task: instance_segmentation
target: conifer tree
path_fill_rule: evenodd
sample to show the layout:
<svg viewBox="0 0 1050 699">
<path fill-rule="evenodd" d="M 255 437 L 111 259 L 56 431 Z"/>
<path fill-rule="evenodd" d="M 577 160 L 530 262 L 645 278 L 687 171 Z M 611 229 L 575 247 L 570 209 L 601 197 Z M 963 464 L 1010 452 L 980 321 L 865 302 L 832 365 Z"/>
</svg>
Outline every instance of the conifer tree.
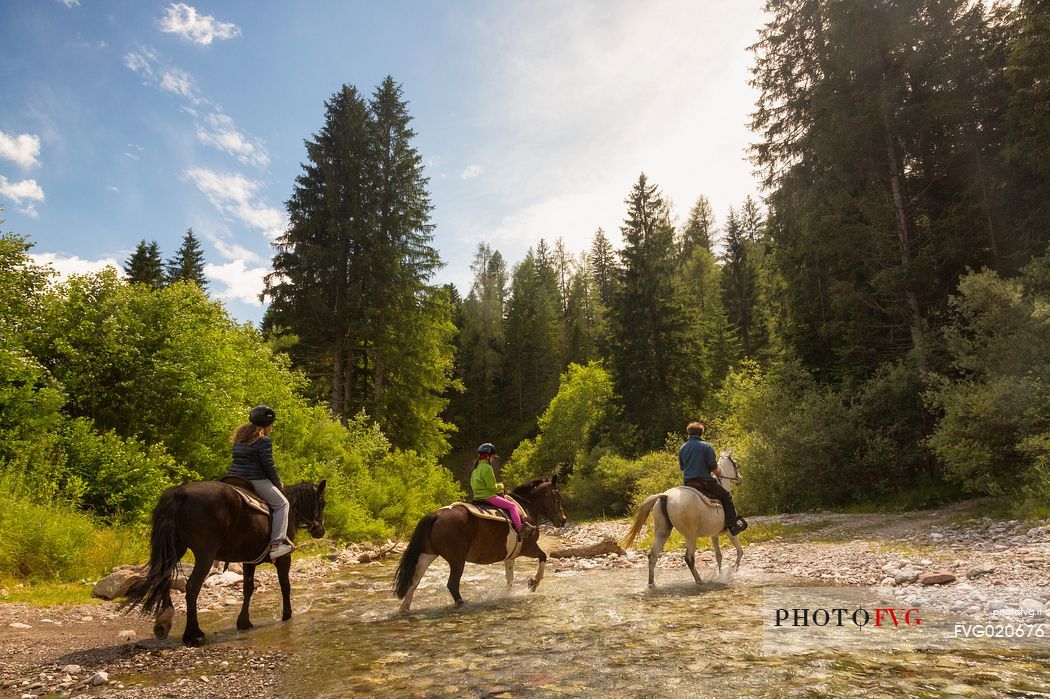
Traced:
<svg viewBox="0 0 1050 699">
<path fill-rule="evenodd" d="M 620 282 L 613 296 L 611 312 L 612 360 L 618 393 L 622 396 L 624 418 L 639 429 L 639 442 L 634 447 L 641 450 L 655 448 L 663 443 L 666 433 L 679 428 L 688 408 L 700 390 L 700 363 L 696 361 L 697 348 L 692 346 L 687 317 L 675 288 L 674 229 L 670 222 L 668 210 L 656 185 L 649 183 L 643 172 L 639 177 L 627 199 L 628 212 L 621 230 L 625 246 L 619 253 L 621 265 Z"/>
<path fill-rule="evenodd" d="M 142 239 L 132 254 L 125 262 L 124 270 L 129 282 L 143 284 L 155 288 L 160 288 L 164 281 L 164 271 L 158 244 L 155 240 L 149 243 Z"/>
<path fill-rule="evenodd" d="M 617 265 L 615 250 L 602 229 L 598 228 L 593 237 L 589 256 L 589 260 L 593 277 L 596 284 L 600 300 L 604 305 L 608 306 L 611 300 L 617 273 Z"/>
<path fill-rule="evenodd" d="M 203 289 L 207 288 L 207 283 L 204 273 L 204 255 L 199 241 L 194 234 L 192 228 L 187 230 L 182 243 L 175 256 L 166 264 L 165 282 L 169 284 L 180 281 L 190 281 L 195 283 Z"/>
</svg>

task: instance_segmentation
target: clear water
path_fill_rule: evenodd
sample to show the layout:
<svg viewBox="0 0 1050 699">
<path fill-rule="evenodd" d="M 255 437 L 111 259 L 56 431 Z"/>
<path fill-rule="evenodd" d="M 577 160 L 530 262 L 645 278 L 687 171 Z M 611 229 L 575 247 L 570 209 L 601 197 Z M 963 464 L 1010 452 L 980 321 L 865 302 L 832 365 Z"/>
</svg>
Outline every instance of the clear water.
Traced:
<svg viewBox="0 0 1050 699">
<path fill-rule="evenodd" d="M 377 693 L 408 696 L 611 696 L 830 696 L 903 697 L 979 696 L 1050 696 L 1050 646 L 1034 650 L 896 651 L 826 649 L 793 655 L 763 653 L 761 604 L 763 588 L 792 581 L 750 578 L 746 571 L 726 583 L 694 584 L 686 570 L 657 570 L 658 590 L 648 591 L 644 568 L 549 573 L 536 593 L 526 592 L 525 583 L 535 570 L 534 560 L 520 560 L 513 592 L 506 592 L 502 566 L 468 566 L 461 588 L 468 605 L 456 610 L 444 586 L 447 570 L 440 558 L 429 570 L 415 596 L 412 613 L 402 616 L 390 589 L 394 562 L 354 568 L 321 589 L 292 588 L 296 617 L 284 625 L 269 618 L 277 602 L 264 594 L 255 607 L 256 630 L 242 635 L 230 630 L 235 612 L 229 609 L 201 615 L 210 643 L 296 651 L 297 657 L 284 672 L 283 680 L 291 696 L 330 697 Z"/>
</svg>

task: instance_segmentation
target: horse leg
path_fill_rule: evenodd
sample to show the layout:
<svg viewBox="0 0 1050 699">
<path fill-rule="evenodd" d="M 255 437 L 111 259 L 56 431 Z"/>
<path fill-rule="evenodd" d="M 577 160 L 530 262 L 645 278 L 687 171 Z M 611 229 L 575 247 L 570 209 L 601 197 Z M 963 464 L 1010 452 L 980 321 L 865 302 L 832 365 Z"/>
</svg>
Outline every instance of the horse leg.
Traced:
<svg viewBox="0 0 1050 699">
<path fill-rule="evenodd" d="M 249 609 L 250 601 L 254 591 L 255 586 L 254 581 L 256 566 L 245 562 L 243 565 L 243 599 L 242 608 L 236 622 L 238 630 L 244 631 L 253 628 L 252 624 L 249 617 Z"/>
<path fill-rule="evenodd" d="M 740 543 L 739 539 L 739 535 L 734 535 L 730 534 L 730 539 L 734 545 L 736 549 L 737 554 L 736 561 L 734 567 L 738 570 L 743 554 L 743 550 Z"/>
<path fill-rule="evenodd" d="M 277 570 L 282 596 L 282 621 L 286 621 L 292 618 L 292 609 L 290 599 L 290 578 L 289 578 L 291 559 L 291 555 L 285 555 L 275 560 L 274 563 Z"/>
<path fill-rule="evenodd" d="M 721 564 L 722 566 L 722 554 L 719 541 L 719 535 L 711 536 L 712 546 L 715 556 L 719 576 L 722 571 Z"/>
<path fill-rule="evenodd" d="M 447 587 L 453 597 L 456 607 L 462 606 L 464 601 L 460 594 L 460 580 L 464 570 L 465 562 L 464 558 L 457 558 L 454 560 L 449 560 L 450 568 L 450 573 L 447 584 Z"/>
<path fill-rule="evenodd" d="M 535 577 L 530 580 L 528 584 L 529 590 L 534 592 L 538 587 L 544 576 L 545 568 L 547 557 L 545 553 L 537 547 L 538 555 L 538 565 Z"/>
<path fill-rule="evenodd" d="M 515 559 L 507 559 L 504 563 L 507 587 L 509 589 L 512 587 L 514 578 L 514 567 Z"/>
<path fill-rule="evenodd" d="M 688 536 L 686 544 L 685 562 L 693 576 L 696 583 L 701 584 L 702 580 L 696 569 L 695 565 L 696 539 Z"/>
<path fill-rule="evenodd" d="M 661 514 L 658 509 L 654 509 L 653 515 L 654 527 L 654 541 L 648 557 L 649 566 L 648 585 L 654 588 L 654 574 L 657 561 L 672 531 L 671 525 L 664 514 Z"/>
<path fill-rule="evenodd" d="M 420 554 L 414 573 L 412 584 L 405 597 L 400 608 L 401 612 L 409 612 L 414 592 L 429 566 L 437 557 L 435 554 L 425 554 Z"/>
<path fill-rule="evenodd" d="M 183 635 L 183 643 L 192 646 L 200 646 L 206 636 L 199 626 L 197 615 L 197 602 L 200 590 L 205 579 L 210 572 L 213 559 L 212 554 L 208 553 L 199 554 L 194 550 L 195 562 L 193 570 L 187 581 L 186 595 L 187 615 L 186 628 Z"/>
<path fill-rule="evenodd" d="M 164 591 L 162 601 L 164 602 L 155 617 L 155 622 L 153 630 L 154 636 L 159 639 L 165 639 L 169 634 L 173 622 L 175 610 L 171 598 L 170 587 Z M 176 549 L 175 556 L 176 561 L 179 561 L 186 552 L 186 548 L 181 546 Z"/>
</svg>

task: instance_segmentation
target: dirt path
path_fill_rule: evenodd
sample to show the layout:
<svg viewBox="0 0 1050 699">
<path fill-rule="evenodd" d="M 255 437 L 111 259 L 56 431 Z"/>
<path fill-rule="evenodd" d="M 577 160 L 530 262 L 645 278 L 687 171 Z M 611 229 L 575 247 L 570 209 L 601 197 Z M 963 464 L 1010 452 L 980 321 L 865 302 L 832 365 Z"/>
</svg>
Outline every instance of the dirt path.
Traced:
<svg viewBox="0 0 1050 699">
<path fill-rule="evenodd" d="M 746 547 L 741 572 L 749 576 L 786 575 L 820 584 L 844 584 L 875 588 L 914 606 L 983 618 L 1030 618 L 1046 620 L 1050 613 L 1050 522 L 995 521 L 982 515 L 988 505 L 977 500 L 929 511 L 887 514 L 849 514 L 825 513 L 751 518 L 754 542 Z M 265 652 L 225 642 L 197 649 L 181 647 L 177 636 L 161 642 L 151 638 L 151 624 L 140 616 L 120 614 L 114 603 L 33 609 L 23 604 L 0 603 L 0 696 L 80 695 L 133 696 L 283 696 L 282 668 L 297 661 L 295 651 Z M 322 590 L 346 566 L 359 565 L 359 546 L 318 558 L 296 560 L 293 569 L 293 590 Z M 545 549 L 596 543 L 607 537 L 621 540 L 629 524 L 625 519 L 545 529 Z M 644 577 L 645 553 L 638 549 L 594 558 L 558 558 L 551 561 L 552 572 L 601 568 L 635 568 Z M 263 567 L 256 578 L 262 587 L 252 608 L 255 617 L 264 619 L 280 606 L 273 568 Z M 202 593 L 202 608 L 215 610 L 239 604 L 240 590 L 235 575 L 231 582 L 212 585 Z M 672 549 L 659 560 L 663 576 L 684 575 L 682 555 Z M 948 571 L 956 579 L 948 584 L 925 586 L 916 582 L 919 574 L 936 570 Z M 714 555 L 709 549 L 698 556 L 707 576 L 714 567 Z"/>
</svg>

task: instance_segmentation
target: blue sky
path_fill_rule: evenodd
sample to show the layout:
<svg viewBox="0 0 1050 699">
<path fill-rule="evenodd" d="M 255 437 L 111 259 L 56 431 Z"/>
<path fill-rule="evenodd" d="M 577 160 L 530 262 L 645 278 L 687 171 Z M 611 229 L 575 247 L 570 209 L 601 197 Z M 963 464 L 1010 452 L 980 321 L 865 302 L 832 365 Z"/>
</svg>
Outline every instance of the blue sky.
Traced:
<svg viewBox="0 0 1050 699">
<path fill-rule="evenodd" d="M 513 2 L 169 2 L 77 0 L 6 0 L 0 4 L 0 200 L 4 230 L 30 236 L 39 259 L 68 274 L 121 263 L 140 239 L 156 240 L 167 257 L 190 226 L 204 241 L 211 290 L 240 319 L 258 321 L 264 309 L 256 299 L 272 253 L 270 243 L 286 222 L 284 208 L 304 156 L 303 141 L 321 128 L 324 101 L 347 82 L 368 94 L 389 73 L 403 86 L 430 181 L 436 244 L 446 264 L 434 281 L 469 287 L 471 253 L 485 240 L 513 263 L 541 238 L 564 238 L 570 251 L 583 251 L 599 226 L 617 240 L 627 192 L 641 170 L 670 197 L 682 218 L 700 193 L 710 198 L 718 216 L 758 190 L 746 159 L 747 121 L 756 96 L 747 84 L 750 46 L 762 21 L 761 0 Z"/>
</svg>

